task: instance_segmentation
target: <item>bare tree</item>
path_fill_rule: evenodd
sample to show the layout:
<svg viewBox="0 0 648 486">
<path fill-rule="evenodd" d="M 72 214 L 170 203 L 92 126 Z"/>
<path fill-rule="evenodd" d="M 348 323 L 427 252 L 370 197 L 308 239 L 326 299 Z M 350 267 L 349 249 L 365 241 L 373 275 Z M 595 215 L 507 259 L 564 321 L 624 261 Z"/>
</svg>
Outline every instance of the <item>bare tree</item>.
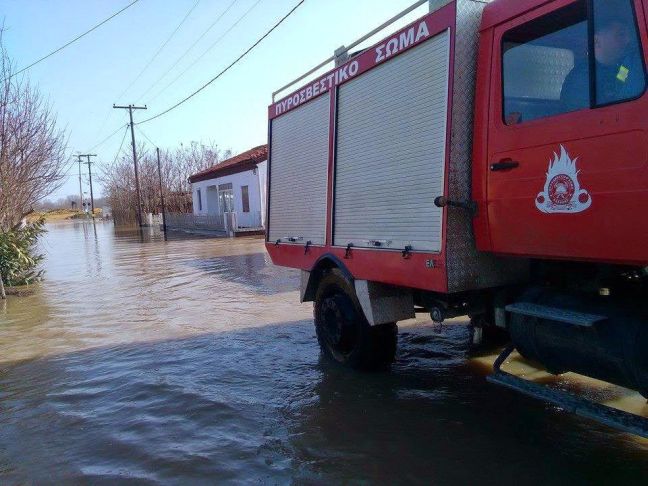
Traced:
<svg viewBox="0 0 648 486">
<path fill-rule="evenodd" d="M 168 212 L 191 212 L 192 208 L 191 188 L 188 179 L 190 175 L 215 165 L 231 156 L 231 151 L 219 149 L 215 143 L 202 144 L 193 142 L 188 145 L 182 145 L 174 151 L 161 151 L 161 167 L 165 204 Z M 116 223 L 135 223 L 136 203 L 135 181 L 132 157 L 126 153 L 112 165 L 103 170 L 100 176 L 108 204 L 111 206 Z M 161 209 L 161 203 L 157 162 L 155 151 L 146 149 L 142 144 L 138 149 L 138 168 L 142 208 L 142 212 L 159 213 Z"/>
<path fill-rule="evenodd" d="M 65 173 L 66 157 L 66 136 L 64 131 L 57 128 L 57 120 L 49 105 L 34 86 L 24 77 L 13 76 L 14 67 L 2 42 L 2 31 L 0 28 L 0 232 L 9 231 L 25 216 L 31 212 L 35 204 L 53 192 L 62 184 Z"/>
</svg>

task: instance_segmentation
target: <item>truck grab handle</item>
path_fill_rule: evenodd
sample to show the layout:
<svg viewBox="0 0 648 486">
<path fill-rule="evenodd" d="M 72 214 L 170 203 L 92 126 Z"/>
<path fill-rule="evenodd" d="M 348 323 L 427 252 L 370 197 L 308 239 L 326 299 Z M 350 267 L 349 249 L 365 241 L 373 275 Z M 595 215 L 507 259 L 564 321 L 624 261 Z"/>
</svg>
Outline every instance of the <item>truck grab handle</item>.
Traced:
<svg viewBox="0 0 648 486">
<path fill-rule="evenodd" d="M 502 161 L 495 163 L 491 164 L 490 169 L 492 171 L 500 171 L 513 169 L 519 167 L 520 163 L 516 161 L 510 160 L 502 160 Z"/>
</svg>

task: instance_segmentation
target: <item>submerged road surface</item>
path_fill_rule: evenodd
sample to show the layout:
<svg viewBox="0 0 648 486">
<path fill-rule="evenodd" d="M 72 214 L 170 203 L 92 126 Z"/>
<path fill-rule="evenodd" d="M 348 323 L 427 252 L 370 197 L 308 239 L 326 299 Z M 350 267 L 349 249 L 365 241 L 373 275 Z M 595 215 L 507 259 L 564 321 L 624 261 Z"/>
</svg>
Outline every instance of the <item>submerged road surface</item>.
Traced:
<svg viewBox="0 0 648 486">
<path fill-rule="evenodd" d="M 487 368 L 475 360 L 467 360 L 469 331 L 461 322 L 439 328 L 428 321 L 411 321 L 401 325 L 398 360 L 390 373 L 371 374 L 347 372 L 320 360 L 311 317 L 311 304 L 298 304 L 298 273 L 272 265 L 260 239 L 178 239 L 164 242 L 160 237 L 116 230 L 110 223 L 51 225 L 44 241 L 46 279 L 33 295 L 0 302 L 0 484 L 206 484 L 221 483 L 262 484 L 648 484 L 648 442 L 617 432 L 484 382 Z"/>
</svg>

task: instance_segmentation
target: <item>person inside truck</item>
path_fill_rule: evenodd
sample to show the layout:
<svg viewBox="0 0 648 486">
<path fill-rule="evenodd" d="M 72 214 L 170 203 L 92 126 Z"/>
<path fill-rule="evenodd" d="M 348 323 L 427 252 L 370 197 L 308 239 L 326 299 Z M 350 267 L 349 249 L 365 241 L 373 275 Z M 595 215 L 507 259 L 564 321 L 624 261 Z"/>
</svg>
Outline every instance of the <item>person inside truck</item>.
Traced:
<svg viewBox="0 0 648 486">
<path fill-rule="evenodd" d="M 639 55 L 638 40 L 631 20 L 621 16 L 601 15 L 595 23 L 594 46 L 596 77 L 596 102 L 598 106 L 616 102 L 637 96 L 644 90 L 644 77 L 643 68 Z M 561 102 L 564 111 L 572 111 L 590 107 L 589 90 L 589 69 L 587 58 L 576 64 L 563 83 L 561 94 Z"/>
</svg>

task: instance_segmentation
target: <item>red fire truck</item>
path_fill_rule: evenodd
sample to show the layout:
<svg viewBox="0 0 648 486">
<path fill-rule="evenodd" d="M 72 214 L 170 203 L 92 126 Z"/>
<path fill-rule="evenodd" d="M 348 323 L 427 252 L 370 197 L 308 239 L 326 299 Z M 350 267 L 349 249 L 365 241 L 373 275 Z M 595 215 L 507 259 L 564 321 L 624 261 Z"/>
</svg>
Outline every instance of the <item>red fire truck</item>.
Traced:
<svg viewBox="0 0 648 486">
<path fill-rule="evenodd" d="M 512 342 L 496 362 L 491 381 L 546 399 L 576 412 L 648 437 L 647 420 L 508 375 L 499 367 L 513 349 L 555 374 L 571 371 L 634 389 L 648 398 L 648 324 L 646 304 L 648 273 L 648 160 L 648 106 L 646 64 L 648 49 L 648 0 L 448 0 L 430 2 L 429 13 L 368 48 L 340 48 L 332 59 L 336 67 L 318 77 L 314 70 L 296 81 L 311 80 L 269 107 L 269 172 L 267 249 L 275 264 L 301 269 L 301 300 L 314 302 L 315 330 L 324 355 L 357 369 L 387 366 L 395 357 L 398 322 L 428 311 L 435 321 L 468 314 L 478 333 L 500 328 L 507 330 Z M 417 2 L 407 13 L 427 2 Z"/>
</svg>

